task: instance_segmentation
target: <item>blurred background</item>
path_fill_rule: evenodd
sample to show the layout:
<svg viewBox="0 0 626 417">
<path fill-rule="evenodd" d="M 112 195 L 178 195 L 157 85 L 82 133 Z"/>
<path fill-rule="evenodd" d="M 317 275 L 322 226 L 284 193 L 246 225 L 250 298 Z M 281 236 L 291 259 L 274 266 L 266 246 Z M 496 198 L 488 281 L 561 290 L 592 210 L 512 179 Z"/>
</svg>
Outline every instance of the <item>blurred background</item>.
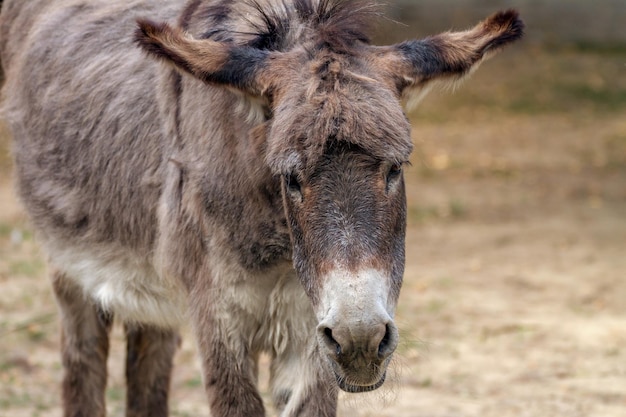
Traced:
<svg viewBox="0 0 626 417">
<path fill-rule="evenodd" d="M 409 206 L 405 284 L 397 314 L 403 341 L 387 388 L 365 397 L 342 396 L 341 416 L 466 417 L 578 416 L 625 417 L 626 405 L 626 0 L 537 0 L 399 0 L 386 5 L 388 19 L 380 23 L 377 40 L 382 43 L 469 27 L 498 9 L 516 7 L 527 24 L 527 37 L 488 61 L 456 91 L 432 92 L 410 116 L 416 146 L 411 166 L 405 173 Z M 4 130 L 0 136 L 0 416 L 59 416 L 59 382 L 61 378 L 56 310 L 45 274 L 45 264 L 28 223 L 11 191 L 10 139 Z M 208 415 L 191 338 L 186 336 L 178 356 L 171 403 L 173 416 Z M 114 329 L 108 398 L 110 416 L 124 415 L 123 343 L 119 326 Z"/>
<path fill-rule="evenodd" d="M 388 3 L 389 17 L 409 25 L 404 31 L 396 31 L 401 35 L 418 33 L 425 36 L 449 27 L 464 28 L 496 10 L 510 8 L 516 8 L 522 12 L 529 29 L 526 38 L 526 42 L 536 42 L 554 44 L 569 42 L 595 43 L 599 42 L 620 43 L 626 42 L 626 3 L 622 0 L 603 0 L 599 1 L 579 0 L 551 0 L 547 1 L 537 0 L 398 0 Z"/>
</svg>

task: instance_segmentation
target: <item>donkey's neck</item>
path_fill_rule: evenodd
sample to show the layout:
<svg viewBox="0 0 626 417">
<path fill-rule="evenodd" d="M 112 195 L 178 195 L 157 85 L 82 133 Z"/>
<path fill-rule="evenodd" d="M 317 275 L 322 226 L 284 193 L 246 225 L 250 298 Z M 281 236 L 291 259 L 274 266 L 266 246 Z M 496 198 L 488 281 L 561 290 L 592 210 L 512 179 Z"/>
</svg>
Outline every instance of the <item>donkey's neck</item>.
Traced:
<svg viewBox="0 0 626 417">
<path fill-rule="evenodd" d="M 169 97 L 162 99 L 161 112 L 168 125 L 169 158 L 179 165 L 184 174 L 182 204 L 194 205 L 188 211 L 202 217 L 211 239 L 221 239 L 220 243 L 230 248 L 242 265 L 249 269 L 263 269 L 291 259 L 291 243 L 282 204 L 279 178 L 271 174 L 265 162 L 263 137 L 254 136 L 255 130 L 263 129 L 263 106 L 240 94 L 207 85 L 187 75 L 164 73 L 162 81 L 168 84 Z"/>
</svg>

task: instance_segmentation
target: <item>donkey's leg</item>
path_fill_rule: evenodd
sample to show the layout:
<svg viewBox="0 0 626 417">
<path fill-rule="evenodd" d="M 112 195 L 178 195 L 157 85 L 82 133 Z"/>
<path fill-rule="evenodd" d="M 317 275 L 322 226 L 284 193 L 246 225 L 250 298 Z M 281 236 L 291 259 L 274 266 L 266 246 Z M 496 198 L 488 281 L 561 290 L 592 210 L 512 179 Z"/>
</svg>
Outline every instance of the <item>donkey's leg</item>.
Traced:
<svg viewBox="0 0 626 417">
<path fill-rule="evenodd" d="M 65 371 L 62 388 L 64 412 L 65 417 L 82 417 L 86 416 L 105 417 L 105 394 L 107 374 L 106 362 L 109 348 L 109 333 L 112 322 L 112 315 L 103 313 L 92 301 L 88 299 L 80 288 L 68 279 L 60 271 L 52 271 L 52 283 L 60 311 L 62 330 L 61 336 L 62 352 L 62 360 Z"/>
<path fill-rule="evenodd" d="M 171 376 L 173 356 L 179 344 L 179 337 L 177 331 L 125 324 L 127 343 L 126 374 L 127 386 L 127 400 L 126 417 L 166 417 L 168 413 L 168 394 Z"/>
<path fill-rule="evenodd" d="M 209 401 L 212 417 L 265 417 L 264 405 L 256 386 L 256 370 L 254 360 L 254 355 L 250 354 L 243 339 L 239 339 L 240 335 L 235 324 L 228 321 L 221 321 L 215 318 L 216 314 L 207 307 L 206 292 L 195 291 L 195 296 L 190 297 L 192 317 L 204 374 L 204 382 Z"/>
<path fill-rule="evenodd" d="M 336 417 L 338 390 L 334 378 L 326 371 L 316 350 L 307 354 L 307 348 L 303 347 L 302 351 L 298 352 L 293 350 L 277 356 L 273 358 L 271 368 L 271 384 L 274 403 L 278 409 L 282 410 L 281 417 Z"/>
<path fill-rule="evenodd" d="M 215 329 L 206 328 L 204 337 L 201 337 L 199 348 L 202 359 L 205 386 L 209 400 L 212 417 L 261 417 L 265 416 L 264 406 L 256 386 L 254 366 L 251 359 L 243 349 L 234 348 L 215 335 Z M 214 332 L 213 337 L 206 337 L 206 332 Z"/>
</svg>

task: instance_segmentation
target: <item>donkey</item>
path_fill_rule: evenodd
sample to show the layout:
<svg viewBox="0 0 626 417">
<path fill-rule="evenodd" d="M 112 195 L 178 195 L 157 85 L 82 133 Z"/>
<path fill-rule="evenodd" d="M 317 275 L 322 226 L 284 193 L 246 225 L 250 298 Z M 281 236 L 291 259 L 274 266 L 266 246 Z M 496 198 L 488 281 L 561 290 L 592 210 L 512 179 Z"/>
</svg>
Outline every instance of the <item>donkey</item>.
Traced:
<svg viewBox="0 0 626 417">
<path fill-rule="evenodd" d="M 213 417 L 256 417 L 266 415 L 256 384 L 259 353 L 269 353 L 272 399 L 282 416 L 335 416 L 339 389 L 356 394 L 380 388 L 399 337 L 393 319 L 403 277 L 406 204 L 402 169 L 411 154 L 410 128 L 401 103 L 419 96 L 436 82 L 453 83 L 473 70 L 484 58 L 522 36 L 523 24 L 514 10 L 498 12 L 468 31 L 449 33 L 389 46 L 371 46 L 368 33 L 379 12 L 375 5 L 357 0 L 190 0 L 185 4 L 172 0 L 5 0 L 0 20 L 0 53 L 7 80 L 3 88 L 4 112 L 14 136 L 15 175 L 19 193 L 49 259 L 51 280 L 62 320 L 63 406 L 66 416 L 104 416 L 108 336 L 114 315 L 123 321 L 127 337 L 127 416 L 167 416 L 172 357 L 179 343 L 177 330 L 182 323 L 191 323 L 201 359 L 204 385 Z"/>
</svg>

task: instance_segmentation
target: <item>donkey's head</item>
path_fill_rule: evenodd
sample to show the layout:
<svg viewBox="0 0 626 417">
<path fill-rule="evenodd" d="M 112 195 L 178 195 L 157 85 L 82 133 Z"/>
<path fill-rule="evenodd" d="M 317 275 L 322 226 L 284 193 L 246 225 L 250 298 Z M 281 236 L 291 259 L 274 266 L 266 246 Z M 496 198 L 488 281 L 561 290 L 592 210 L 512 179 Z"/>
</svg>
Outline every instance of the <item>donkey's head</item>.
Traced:
<svg viewBox="0 0 626 417">
<path fill-rule="evenodd" d="M 401 285 L 405 259 L 404 246 L 406 203 L 402 169 L 407 162 L 412 149 L 409 124 L 402 110 L 401 101 L 421 96 L 435 81 L 454 82 L 470 72 L 488 55 L 522 35 L 523 26 L 515 11 L 498 12 L 468 31 L 440 35 L 384 47 L 370 46 L 364 31 L 363 7 L 350 2 L 321 0 L 318 5 L 311 1 L 299 0 L 289 7 L 283 3 L 285 16 L 275 19 L 270 13 L 261 16 L 275 32 L 268 37 L 274 42 L 223 42 L 210 39 L 197 39 L 174 27 L 140 20 L 136 38 L 144 49 L 209 84 L 236 89 L 266 106 L 267 120 L 250 132 L 258 142 L 266 164 L 281 183 L 285 214 L 289 223 L 293 246 L 293 262 L 318 318 L 317 343 L 342 389 L 351 392 L 362 392 L 377 388 L 384 382 L 387 365 L 398 343 L 398 331 L 392 320 Z M 287 31 L 294 40 L 274 49 L 269 44 L 281 45 L 280 37 L 287 38 Z"/>
</svg>

